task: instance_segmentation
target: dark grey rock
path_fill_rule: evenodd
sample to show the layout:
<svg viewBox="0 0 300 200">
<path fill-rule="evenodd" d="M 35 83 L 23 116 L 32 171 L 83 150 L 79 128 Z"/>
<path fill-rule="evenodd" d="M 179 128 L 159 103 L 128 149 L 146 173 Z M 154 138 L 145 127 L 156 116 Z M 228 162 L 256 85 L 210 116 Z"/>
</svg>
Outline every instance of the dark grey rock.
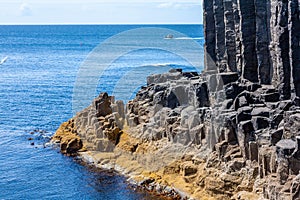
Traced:
<svg viewBox="0 0 300 200">
<path fill-rule="evenodd" d="M 107 93 L 101 93 L 94 101 L 93 103 L 97 111 L 97 117 L 106 116 L 110 114 L 112 114 L 112 110 L 110 106 L 111 104 L 111 97 L 109 97 Z"/>
<path fill-rule="evenodd" d="M 236 53 L 236 38 L 234 17 L 233 2 L 230 0 L 223 0 L 224 9 L 224 13 L 225 33 L 225 55 L 227 67 L 226 71 L 237 72 Z"/>
<path fill-rule="evenodd" d="M 244 121 L 239 123 L 238 126 L 237 136 L 239 145 L 241 149 L 242 154 L 245 159 L 248 159 L 249 157 L 249 146 L 248 144 L 250 140 L 250 135 L 254 132 L 254 128 L 252 123 L 249 119 L 248 121 Z"/>
<path fill-rule="evenodd" d="M 226 85 L 233 82 L 237 81 L 239 77 L 238 73 L 234 72 L 222 72 L 224 73 L 219 73 L 217 76 L 218 81 L 219 85 L 219 88 L 220 90 L 223 89 L 224 85 Z"/>
<path fill-rule="evenodd" d="M 251 114 L 253 108 L 252 107 L 246 106 L 247 107 L 242 107 L 237 110 L 237 115 L 236 120 L 237 124 L 243 121 L 251 120 L 252 117 Z"/>
<path fill-rule="evenodd" d="M 215 70 L 217 69 L 216 64 L 216 42 L 215 25 L 214 12 L 213 1 L 211 0 L 207 0 L 203 2 L 203 11 L 204 9 L 203 15 L 204 35 L 206 39 L 205 38 L 204 51 L 204 64 L 205 68 L 207 71 L 211 70 Z"/>
<path fill-rule="evenodd" d="M 255 131 L 256 130 L 265 129 L 270 127 L 270 123 L 268 119 L 269 118 L 263 117 L 252 117 L 252 122 L 254 126 Z"/>
<path fill-rule="evenodd" d="M 283 127 L 282 127 L 277 130 L 275 130 L 271 131 L 271 143 L 272 145 L 276 145 L 282 138 L 284 131 Z"/>
<path fill-rule="evenodd" d="M 254 82 L 258 82 L 258 68 L 256 47 L 255 43 L 256 39 L 256 19 L 255 6 L 254 1 L 247 1 L 239 0 L 239 9 L 241 21 L 240 27 L 241 29 L 241 41 L 242 47 L 241 51 L 242 59 L 242 77 L 250 81 Z"/>
<path fill-rule="evenodd" d="M 267 5 L 268 0 L 255 0 L 256 18 L 256 46 L 257 58 L 258 70 L 259 82 L 262 84 L 270 84 L 271 82 L 271 75 L 270 77 L 271 71 L 270 53 L 269 46 L 270 40 L 269 36 L 270 36 L 269 32 L 270 32 L 268 24 L 268 18 L 269 20 L 268 11 L 268 3 Z"/>
<path fill-rule="evenodd" d="M 249 160 L 253 161 L 257 161 L 258 163 L 258 146 L 257 142 L 251 141 L 249 143 Z"/>
<path fill-rule="evenodd" d="M 224 88 L 227 100 L 228 99 L 235 99 L 240 92 L 241 94 L 241 89 L 237 83 L 230 83 L 232 84 L 228 84 L 224 86 Z"/>
<path fill-rule="evenodd" d="M 289 52 L 290 58 L 290 62 L 292 69 L 292 80 L 295 91 L 296 96 L 300 98 L 300 75 L 299 77 L 300 69 L 300 44 L 299 46 L 300 38 L 299 34 L 300 32 L 300 23 L 299 12 L 300 14 L 299 7 L 299 1 L 297 0 L 290 0 L 289 3 L 288 7 L 289 17 L 289 26 L 288 24 L 289 32 L 289 45 L 290 50 Z"/>
<path fill-rule="evenodd" d="M 224 11 L 223 0 L 214 0 L 213 3 L 214 14 L 215 30 L 215 35 L 216 47 L 215 51 L 216 55 L 216 59 L 217 69 L 221 72 L 225 72 L 227 68 L 225 58 L 224 60 L 225 52 L 225 30 L 224 15 Z"/>
<path fill-rule="evenodd" d="M 253 95 L 252 93 L 247 91 L 244 91 L 240 93 L 237 97 L 234 102 L 234 109 L 237 110 L 243 106 L 251 104 L 255 103 L 254 102 Z"/>
</svg>

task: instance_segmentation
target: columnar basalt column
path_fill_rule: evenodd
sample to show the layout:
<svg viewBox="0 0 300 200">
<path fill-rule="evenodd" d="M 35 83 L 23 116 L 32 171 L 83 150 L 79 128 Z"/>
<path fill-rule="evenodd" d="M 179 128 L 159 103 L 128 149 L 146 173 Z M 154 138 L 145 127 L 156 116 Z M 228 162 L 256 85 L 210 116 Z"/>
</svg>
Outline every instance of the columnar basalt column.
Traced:
<svg viewBox="0 0 300 200">
<path fill-rule="evenodd" d="M 271 82 L 271 72 L 270 53 L 269 48 L 270 40 L 269 35 L 268 14 L 269 7 L 267 7 L 267 2 L 270 0 L 255 0 L 256 16 L 256 49 L 257 53 L 258 71 L 259 80 L 261 84 L 270 84 Z"/>
<path fill-rule="evenodd" d="M 235 28 L 234 17 L 233 8 L 233 4 L 232 0 L 223 0 L 224 10 L 225 31 L 225 45 L 226 49 L 225 52 L 225 56 L 227 63 L 227 70 L 232 72 L 236 72 L 237 71 L 236 62 L 236 45 Z"/>
<path fill-rule="evenodd" d="M 277 25 L 277 15 L 279 14 L 275 14 L 278 12 L 277 4 L 277 0 L 273 1 L 274 0 L 270 0 L 270 40 L 270 52 L 271 60 L 270 60 L 273 72 L 272 79 L 272 84 L 274 85 L 278 85 L 279 79 L 278 77 L 277 58 L 279 56 L 277 53 L 278 45 L 276 41 L 277 41 L 278 36 L 275 30 L 275 28 Z"/>
<path fill-rule="evenodd" d="M 289 51 L 290 46 L 289 43 L 289 37 L 288 20 L 289 16 L 288 7 L 288 0 L 275 0 L 271 2 L 272 6 L 272 31 L 272 43 L 274 46 L 273 52 L 272 54 L 277 56 L 272 58 L 277 60 L 273 63 L 274 71 L 274 77 L 273 81 L 275 85 L 279 90 L 281 100 L 290 99 L 291 95 L 291 71 Z"/>
<path fill-rule="evenodd" d="M 257 56 L 256 51 L 256 43 L 255 45 L 256 37 L 256 17 L 254 0 L 238 0 L 239 9 L 240 13 L 240 18 L 241 40 L 242 47 L 241 51 L 241 55 L 243 59 L 242 62 L 242 76 L 243 78 L 253 82 L 258 82 Z"/>
<path fill-rule="evenodd" d="M 300 97 L 300 43 L 300 29 L 299 8 L 299 4 L 298 0 L 290 0 L 289 3 L 289 25 L 290 53 L 290 59 L 292 70 L 292 80 L 295 91 L 297 97 Z"/>
<path fill-rule="evenodd" d="M 225 30 L 224 15 L 224 11 L 223 0 L 214 0 L 214 10 L 215 24 L 216 44 L 216 57 L 217 65 L 219 72 L 223 72 L 226 71 L 226 60 L 224 60 L 225 50 Z"/>
<path fill-rule="evenodd" d="M 204 14 L 203 18 L 204 30 L 205 41 L 204 50 L 204 61 L 205 69 L 208 71 L 212 70 L 216 70 L 216 45 L 215 26 L 214 12 L 213 1 L 211 0 L 204 0 L 203 3 Z"/>
<path fill-rule="evenodd" d="M 235 28 L 236 46 L 236 62 L 237 70 L 241 75 L 242 71 L 242 64 L 241 47 L 241 41 L 240 24 L 240 15 L 239 11 L 238 0 L 232 0 L 233 11 L 234 17 Z"/>
</svg>

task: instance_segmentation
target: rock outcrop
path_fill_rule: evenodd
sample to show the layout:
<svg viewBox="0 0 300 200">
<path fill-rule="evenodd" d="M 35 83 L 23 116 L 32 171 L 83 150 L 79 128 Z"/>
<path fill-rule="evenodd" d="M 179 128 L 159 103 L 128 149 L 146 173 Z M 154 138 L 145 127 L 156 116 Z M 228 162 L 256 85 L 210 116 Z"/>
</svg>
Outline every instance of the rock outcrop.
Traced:
<svg viewBox="0 0 300 200">
<path fill-rule="evenodd" d="M 80 112 L 72 119 L 59 128 L 53 139 L 61 141 L 61 150 L 66 153 L 73 153 L 81 149 L 87 149 L 95 165 L 113 167 L 126 174 L 145 187 L 178 198 L 177 194 L 170 188 L 176 188 L 178 193 L 197 199 L 300 199 L 300 79 L 298 73 L 300 66 L 300 50 L 299 39 L 300 35 L 299 0 L 204 0 L 205 68 L 201 74 L 194 72 L 183 72 L 179 69 L 171 69 L 169 73 L 152 75 L 147 78 L 147 85 L 142 87 L 134 99 L 125 106 L 122 101 L 115 101 L 113 97 L 105 93 L 100 94 L 89 107 Z M 75 138 L 70 140 L 69 133 Z"/>
<path fill-rule="evenodd" d="M 238 72 L 241 78 L 262 84 L 273 84 L 279 91 L 281 100 L 285 100 L 295 96 L 299 98 L 300 85 L 298 73 L 300 66 L 300 59 L 299 34 L 300 30 L 299 19 L 299 0 L 251 0 L 247 1 L 239 0 L 204 0 L 204 19 L 206 44 L 205 47 L 205 66 L 207 71 L 216 70 L 219 72 Z"/>
<path fill-rule="evenodd" d="M 238 0 L 214 1 L 204 0 L 204 19 L 206 43 L 205 48 L 205 68 L 204 73 L 208 83 L 225 74 L 238 73 L 238 81 L 226 82 L 216 82 L 217 87 L 209 90 L 210 99 L 213 116 L 210 131 L 218 134 L 214 149 L 223 162 L 229 164 L 226 155 L 231 150 L 227 150 L 230 138 L 231 144 L 238 144 L 243 160 L 249 163 L 244 166 L 249 166 L 250 160 L 254 167 L 258 169 L 258 174 L 256 182 L 260 182 L 260 192 L 266 199 L 295 199 L 300 198 L 299 194 L 291 187 L 299 173 L 299 169 L 294 167 L 299 165 L 299 160 L 297 147 L 298 143 L 297 138 L 300 134 L 297 124 L 297 117 L 300 113 L 299 102 L 299 91 L 300 85 L 298 72 L 300 55 L 300 46 L 299 41 L 300 35 L 299 0 L 254 0 L 246 1 Z M 256 184 L 251 188 L 255 191 Z M 225 48 L 225 55 L 221 50 Z M 225 22 L 225 28 L 221 23 Z"/>
<path fill-rule="evenodd" d="M 62 124 L 61 125 L 52 139 L 52 141 L 56 143 L 60 143 L 60 148 L 61 152 L 66 154 L 73 155 L 77 154 L 78 151 L 85 151 L 85 148 L 83 148 L 83 144 L 81 139 L 77 134 L 77 130 L 75 126 L 74 128 L 74 120 L 72 119 Z"/>
</svg>

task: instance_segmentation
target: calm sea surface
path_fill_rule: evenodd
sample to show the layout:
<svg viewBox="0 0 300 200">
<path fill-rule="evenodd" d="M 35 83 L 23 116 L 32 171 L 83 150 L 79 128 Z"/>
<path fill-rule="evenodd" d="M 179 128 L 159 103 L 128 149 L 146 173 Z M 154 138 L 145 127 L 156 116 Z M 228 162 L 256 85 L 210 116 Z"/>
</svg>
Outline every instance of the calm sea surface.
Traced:
<svg viewBox="0 0 300 200">
<path fill-rule="evenodd" d="M 80 165 L 71 158 L 61 155 L 58 150 L 44 145 L 59 126 L 63 122 L 72 117 L 72 100 L 73 90 L 77 75 L 81 65 L 87 58 L 90 52 L 98 45 L 110 37 L 121 32 L 137 28 L 154 26 L 132 25 L 121 25 L 117 26 L 103 25 L 68 26 L 63 25 L 59 26 L 0 26 L 0 61 L 7 56 L 7 61 L 0 65 L 0 199 L 133 199 L 158 199 L 146 193 L 135 191 L 128 186 L 124 178 L 113 173 L 91 170 L 87 167 Z M 140 84 L 145 84 L 144 75 L 167 71 L 172 67 L 181 67 L 188 71 L 194 68 L 177 55 L 157 49 L 143 49 L 123 56 L 111 65 L 99 82 L 96 93 L 104 90 L 113 95 L 114 87 L 126 69 L 131 66 L 140 65 L 136 70 L 139 75 L 133 80 Z M 158 27 L 176 30 L 192 38 L 201 45 L 203 45 L 202 25 L 163 25 Z M 121 95 L 128 91 L 120 91 L 120 95 L 116 94 L 118 99 L 129 100 Z M 203 55 L 198 55 L 201 61 Z"/>
</svg>

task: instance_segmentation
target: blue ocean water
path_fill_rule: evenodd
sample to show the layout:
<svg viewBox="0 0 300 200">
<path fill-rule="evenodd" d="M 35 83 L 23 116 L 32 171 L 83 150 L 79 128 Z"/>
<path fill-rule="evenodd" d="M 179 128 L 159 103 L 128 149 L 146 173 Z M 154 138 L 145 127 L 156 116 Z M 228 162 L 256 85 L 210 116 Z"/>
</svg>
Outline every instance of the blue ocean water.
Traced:
<svg viewBox="0 0 300 200">
<path fill-rule="evenodd" d="M 63 122 L 72 117 L 72 97 L 78 71 L 93 49 L 102 42 L 112 36 L 127 30 L 144 27 L 154 27 L 150 25 L 64 25 L 40 26 L 0 26 L 0 60 L 7 57 L 6 61 L 0 67 L 0 199 L 158 199 L 145 192 L 136 191 L 127 186 L 125 178 L 114 173 L 91 170 L 87 167 L 81 165 L 73 159 L 60 154 L 58 150 L 44 145 L 59 126 Z M 131 81 L 145 84 L 144 74 L 167 71 L 171 67 L 181 67 L 187 70 L 194 68 L 177 55 L 157 49 L 145 49 L 121 56 L 104 72 L 95 92 L 106 91 L 112 94 L 119 80 L 129 67 L 139 65 L 135 70 L 135 77 Z M 172 29 L 183 33 L 203 45 L 202 25 L 161 25 L 156 27 Z M 127 93 L 121 88 L 116 95 L 118 99 L 129 100 L 121 94 Z M 131 94 L 133 97 L 138 88 L 137 88 Z M 202 59 L 203 54 L 198 57 Z"/>
</svg>

